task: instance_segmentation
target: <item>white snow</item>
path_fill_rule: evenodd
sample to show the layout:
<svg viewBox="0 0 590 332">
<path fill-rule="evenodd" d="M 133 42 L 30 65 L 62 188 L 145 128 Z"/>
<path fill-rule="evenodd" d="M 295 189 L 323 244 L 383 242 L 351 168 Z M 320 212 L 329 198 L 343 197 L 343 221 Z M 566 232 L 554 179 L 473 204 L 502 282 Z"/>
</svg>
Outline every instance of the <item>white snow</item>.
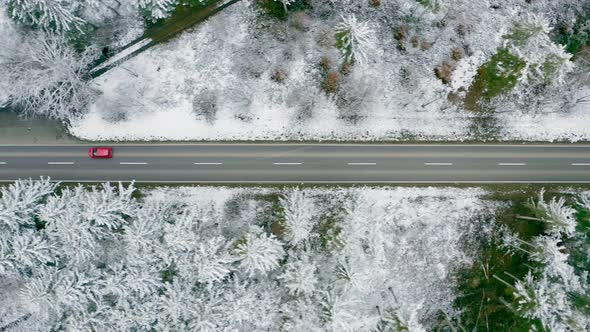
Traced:
<svg viewBox="0 0 590 332">
<path fill-rule="evenodd" d="M 473 55 L 464 58 L 458 61 L 456 68 L 453 72 L 452 79 L 450 83 L 451 87 L 454 91 L 458 91 L 460 88 L 467 90 L 471 85 L 477 73 L 478 68 L 485 62 L 486 58 L 482 51 L 476 51 Z"/>
<path fill-rule="evenodd" d="M 410 68 L 411 80 L 402 86 L 396 78 L 402 69 L 396 54 L 380 49 L 369 55 L 366 66 L 354 66 L 353 71 L 342 83 L 349 106 L 339 107 L 337 98 L 326 95 L 321 89 L 321 70 L 317 67 L 322 56 L 328 56 L 336 68 L 341 61 L 341 56 L 335 49 L 318 46 L 316 39 L 329 27 L 315 22 L 306 33 L 298 32 L 292 27 L 274 32 L 259 25 L 258 13 L 246 3 L 238 3 L 174 40 L 147 51 L 113 69 L 93 82 L 103 95 L 88 107 L 88 114 L 71 122 L 71 133 L 81 138 L 92 140 L 301 140 L 311 139 L 362 140 L 397 139 L 407 136 L 431 139 L 467 139 L 470 115 L 450 107 L 443 107 L 445 87 L 432 74 L 430 69 L 420 64 Z M 271 77 L 277 68 L 284 70 L 287 76 L 283 83 L 274 82 Z M 298 34 L 292 45 L 280 41 L 284 34 Z M 215 109 L 209 118 L 203 104 Z M 340 16 L 334 16 L 334 26 L 341 20 Z"/>
<path fill-rule="evenodd" d="M 501 124 L 502 136 L 506 139 L 511 139 L 527 141 L 569 141 L 573 142 L 590 140 L 590 132 L 589 117 L 590 103 L 585 102 L 575 105 L 569 112 L 562 112 L 558 110 L 552 110 L 551 107 L 557 108 L 561 106 L 554 102 L 549 105 L 539 105 L 538 113 L 511 109 L 505 113 L 500 113 L 498 117 Z M 590 88 L 578 93 L 580 97 L 590 95 Z"/>
<path fill-rule="evenodd" d="M 463 109 L 461 103 L 447 98 L 452 91 L 463 97 L 481 65 L 507 43 L 506 37 L 512 26 L 528 17 L 541 17 L 543 22 L 554 21 L 559 14 L 549 1 L 532 4 L 512 3 L 492 8 L 488 2 L 460 1 L 452 4 L 438 0 L 438 11 L 425 8 L 413 0 L 395 2 L 383 1 L 379 11 L 364 3 L 358 6 L 347 0 L 315 4 L 311 14 L 293 13 L 286 23 L 267 18 L 251 1 L 244 1 L 226 9 L 190 31 L 119 65 L 93 82 L 102 95 L 88 106 L 84 115 L 71 121 L 71 134 L 89 140 L 385 140 L 468 140 L 477 136 L 471 129 L 477 114 Z M 590 106 L 586 102 L 575 104 L 573 92 L 571 105 L 562 106 L 564 94 L 556 89 L 553 97 L 546 93 L 529 100 L 498 99 L 494 104 L 499 132 L 496 140 L 576 141 L 590 139 L 587 111 Z M 350 74 L 340 76 L 340 91 L 330 96 L 321 89 L 326 74 L 319 64 L 324 57 L 329 60 L 332 72 L 338 72 L 342 63 L 342 52 L 336 48 L 334 35 L 343 17 L 353 17 L 363 29 L 363 38 L 373 40 L 377 44 L 363 51 L 363 61 L 354 65 Z M 562 50 L 549 40 L 544 29 L 534 40 L 512 49 L 533 63 L 537 54 L 561 54 Z M 450 58 L 452 49 L 463 48 L 467 56 L 455 62 L 450 84 L 446 85 L 434 76 L 434 68 Z M 405 22 L 399 18 L 411 16 L 417 20 L 409 23 L 403 51 L 397 50 L 392 30 Z M 550 76 L 559 82 L 572 67 L 563 53 L 567 65 Z M 587 83 L 585 88 L 572 88 L 578 98 L 588 96 Z M 284 75 L 279 83 L 272 78 L 277 71 Z"/>
</svg>

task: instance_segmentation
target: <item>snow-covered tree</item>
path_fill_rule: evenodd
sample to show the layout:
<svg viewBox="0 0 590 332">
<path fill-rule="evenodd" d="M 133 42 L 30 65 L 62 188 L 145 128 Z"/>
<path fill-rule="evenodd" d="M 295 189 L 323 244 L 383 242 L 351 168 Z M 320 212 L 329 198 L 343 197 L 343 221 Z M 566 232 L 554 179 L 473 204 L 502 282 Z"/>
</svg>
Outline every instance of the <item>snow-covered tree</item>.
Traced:
<svg viewBox="0 0 590 332">
<path fill-rule="evenodd" d="M 22 302 L 26 304 L 26 307 L 30 313 L 37 316 L 42 320 L 49 321 L 51 318 L 56 319 L 55 315 L 59 315 L 63 310 L 55 300 L 55 289 L 54 289 L 57 272 L 55 269 L 50 269 L 41 268 L 36 270 L 36 274 L 26 282 L 19 292 L 19 297 Z"/>
<path fill-rule="evenodd" d="M 33 268 L 38 265 L 43 265 L 51 263 L 55 263 L 52 254 L 55 247 L 42 237 L 36 235 L 29 231 L 22 234 L 15 236 L 11 240 L 10 247 L 11 251 L 8 257 L 12 261 L 10 265 L 14 268 L 24 272 L 29 268 Z"/>
<path fill-rule="evenodd" d="M 218 282 L 224 279 L 231 271 L 230 265 L 234 260 L 228 250 L 229 244 L 225 238 L 218 237 L 207 239 L 200 240 L 193 257 L 193 261 L 192 265 L 196 268 L 197 281 L 201 283 L 209 283 Z"/>
<path fill-rule="evenodd" d="M 296 300 L 287 302 L 282 306 L 281 311 L 284 321 L 283 326 L 286 331 L 298 331 L 321 332 L 325 331 L 321 309 L 317 302 L 317 298 L 299 297 Z"/>
<path fill-rule="evenodd" d="M 284 210 L 285 220 L 285 237 L 288 242 L 293 245 L 297 245 L 308 239 L 314 224 L 314 217 L 316 213 L 315 205 L 313 200 L 300 190 L 296 189 L 287 193 L 279 199 Z"/>
<path fill-rule="evenodd" d="M 175 7 L 179 2 L 179 0 L 134 0 L 138 2 L 139 7 L 146 10 L 150 12 L 151 15 L 154 20 L 163 19 L 169 16 L 170 13 Z M 205 3 L 205 0 L 199 0 L 200 3 Z"/>
<path fill-rule="evenodd" d="M 233 253 L 240 262 L 241 267 L 251 276 L 258 274 L 265 274 L 279 266 L 279 260 L 284 256 L 285 252 L 280 241 L 276 239 L 274 235 L 267 236 L 260 227 L 252 227 L 249 232 L 243 235 L 238 241 Z"/>
<path fill-rule="evenodd" d="M 551 29 L 548 20 L 542 16 L 529 13 L 523 16 L 517 16 L 509 33 L 505 36 L 505 46 L 514 54 L 525 61 L 525 67 L 522 75 L 520 79 L 522 83 L 526 85 L 545 84 L 560 84 L 564 83 L 566 75 L 573 70 L 573 65 L 570 59 L 572 55 L 566 52 L 564 46 L 557 44 L 551 40 L 550 35 Z"/>
<path fill-rule="evenodd" d="M 77 15 L 84 1 L 66 0 L 5 0 L 7 5 L 9 14 L 12 18 L 25 24 L 47 30 L 55 30 L 59 32 L 67 32 L 75 30 L 81 30 L 86 21 Z"/>
<path fill-rule="evenodd" d="M 577 203 L 582 207 L 587 210 L 590 211 L 590 191 L 583 191 L 585 192 L 581 192 L 578 196 L 578 200 Z"/>
<path fill-rule="evenodd" d="M 303 189 L 287 193 L 274 189 L 250 189 L 193 187 L 157 189 L 145 192 L 141 199 L 132 198 L 133 186 L 65 186 L 56 191 L 53 182 L 18 181 L 12 187 L 0 187 L 0 204 L 18 217 L 6 225 L 0 221 L 0 328 L 9 331 L 38 331 L 47 330 L 103 331 L 118 330 L 265 331 L 281 329 L 292 331 L 354 331 L 377 330 L 385 321 L 398 320 L 405 326 L 420 326 L 413 323 L 433 316 L 440 307 L 450 304 L 450 296 L 436 288 L 443 284 L 431 265 L 441 266 L 439 252 L 450 261 L 462 260 L 455 251 L 441 242 L 423 244 L 423 237 L 449 238 L 448 243 L 457 244 L 460 231 L 444 230 L 467 211 L 466 202 L 473 194 L 458 199 L 460 203 L 447 220 L 443 209 L 450 205 L 436 194 L 434 213 L 419 214 L 412 207 L 425 199 L 392 201 L 390 190 L 373 189 L 365 196 L 345 190 Z M 282 242 L 265 232 L 269 214 L 280 218 L 288 209 L 293 218 L 299 218 L 302 207 L 313 211 L 311 220 L 331 219 L 329 224 L 319 224 L 321 241 L 303 241 L 304 245 L 293 245 L 284 250 Z M 343 245 L 331 247 L 321 243 L 338 233 Z M 431 314 L 417 307 L 425 298 L 436 308 Z M 427 261 L 411 251 L 432 249 Z M 344 209 L 351 196 L 358 197 L 356 208 Z M 402 219 L 415 218 L 420 223 L 392 221 L 391 216 Z M 277 205 L 274 194 L 270 200 L 268 193 L 286 194 Z M 422 283 L 429 285 L 423 290 L 417 290 Z M 307 238 L 314 236 L 312 227 Z M 31 192 L 21 193 L 26 186 Z M 408 310 L 395 309 L 404 305 Z"/>
<path fill-rule="evenodd" d="M 18 39 L 6 42 L 11 44 L 0 47 L 0 70 L 3 74 L 0 78 L 0 86 L 5 86 L 7 91 L 3 91 L 8 104 L 27 113 L 43 115 L 59 119 L 68 119 L 79 113 L 92 97 L 93 91 L 85 80 L 84 76 L 88 65 L 93 60 L 95 55 L 92 47 L 79 54 L 70 46 L 68 41 L 63 35 L 55 35 L 40 31 L 35 31 L 22 36 Z"/>
<path fill-rule="evenodd" d="M 536 202 L 531 199 L 529 203 L 536 216 L 522 219 L 546 222 L 547 228 L 544 233 L 526 241 L 513 234 L 505 237 L 506 244 L 526 254 L 535 264 L 529 265 L 529 270 L 524 279 L 520 280 L 509 273 L 505 273 L 515 279 L 513 298 L 513 304 L 507 304 L 524 318 L 539 319 L 545 328 L 552 331 L 574 331 L 587 329 L 590 323 L 590 319 L 575 301 L 577 297 L 585 298 L 589 290 L 586 281 L 588 273 L 583 266 L 570 259 L 570 253 L 575 256 L 581 254 L 576 252 L 580 244 L 579 234 L 576 230 L 576 210 L 566 203 L 563 197 L 546 202 L 543 197 L 544 191 L 541 191 Z M 587 198 L 582 192 L 578 204 L 584 206 Z"/>
<path fill-rule="evenodd" d="M 548 203 L 544 199 L 544 190 L 541 190 L 536 201 L 533 199 L 529 199 L 529 204 L 535 215 L 535 217 L 520 216 L 520 218 L 528 220 L 535 220 L 545 222 L 549 229 L 551 234 L 558 236 L 562 234 L 569 236 L 573 235 L 576 229 L 575 211 L 576 210 L 566 204 L 565 200 L 562 196 L 558 199 L 554 196 Z"/>
<path fill-rule="evenodd" d="M 18 181 L 6 186 L 0 187 L 0 231 L 7 231 L 17 232 L 20 226 L 33 226 L 33 217 L 37 211 L 42 205 L 40 200 L 54 191 L 57 184 L 51 183 L 49 178 L 42 178 L 41 180 L 35 181 L 31 179 Z"/>
<path fill-rule="evenodd" d="M 126 223 L 126 219 L 135 211 L 134 201 L 131 196 L 135 190 L 133 183 L 126 187 L 119 183 L 117 190 L 108 183 L 102 185 L 100 189 L 93 186 L 90 192 L 85 192 L 85 196 L 81 201 L 82 206 L 81 208 L 83 212 L 82 217 L 87 221 L 101 227 L 105 227 L 111 230 L 118 229 Z"/>
<path fill-rule="evenodd" d="M 569 265 L 567 250 L 563 244 L 563 240 L 562 239 L 549 236 L 540 236 L 535 238 L 533 243 L 534 249 L 533 253 L 531 255 L 531 259 L 540 263 L 542 263 L 543 273 L 552 278 L 556 278 L 569 292 L 584 292 L 583 287 L 579 277 L 575 274 L 573 266 Z"/>
<path fill-rule="evenodd" d="M 314 261 L 310 261 L 307 255 L 302 258 L 286 264 L 285 272 L 279 277 L 283 282 L 289 293 L 290 294 L 295 296 L 300 295 L 311 295 L 316 289 L 318 281 L 316 274 L 317 266 Z"/>
<path fill-rule="evenodd" d="M 375 33 L 368 23 L 359 21 L 354 14 L 350 14 L 350 15 L 342 17 L 342 21 L 335 28 L 336 33 L 337 45 L 346 61 L 355 61 L 362 63 L 368 59 L 371 51 L 375 49 L 376 46 Z"/>
<path fill-rule="evenodd" d="M 66 208 L 58 214 L 52 214 L 51 218 L 42 220 L 46 222 L 45 231 L 49 241 L 56 244 L 59 248 L 58 253 L 60 264 L 73 265 L 81 266 L 87 264 L 91 258 L 96 257 L 99 246 L 96 235 L 102 234 L 103 235 L 108 234 L 84 222 L 80 219 L 81 211 L 77 199 L 84 196 L 74 189 L 64 191 L 59 199 L 64 201 Z"/>
<path fill-rule="evenodd" d="M 381 321 L 378 326 L 377 331 L 397 331 L 420 332 L 425 332 L 426 330 L 420 322 L 418 318 L 418 313 L 422 306 L 421 304 L 400 308 L 387 308 L 382 314 Z"/>
<path fill-rule="evenodd" d="M 359 331 L 370 330 L 372 327 L 377 325 L 379 318 L 376 314 L 369 313 L 362 314 L 354 308 L 359 304 L 360 300 L 348 293 L 340 293 L 336 291 L 332 291 L 324 293 L 324 299 L 322 302 L 322 308 L 323 318 L 327 321 L 326 328 L 330 331 Z"/>
<path fill-rule="evenodd" d="M 546 328 L 551 331 L 566 331 L 584 329 L 585 323 L 576 321 L 579 317 L 576 313 L 568 298 L 568 292 L 564 289 L 562 284 L 552 281 L 544 276 L 537 279 L 529 272 L 523 281 L 519 280 L 514 284 L 515 310 L 527 318 L 539 319 Z"/>
</svg>

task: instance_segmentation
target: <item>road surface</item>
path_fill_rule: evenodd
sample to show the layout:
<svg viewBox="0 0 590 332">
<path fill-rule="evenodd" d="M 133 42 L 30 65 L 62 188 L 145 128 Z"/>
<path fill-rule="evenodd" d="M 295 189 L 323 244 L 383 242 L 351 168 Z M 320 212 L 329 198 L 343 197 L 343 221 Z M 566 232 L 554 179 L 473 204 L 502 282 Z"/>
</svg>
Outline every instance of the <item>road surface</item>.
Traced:
<svg viewBox="0 0 590 332">
<path fill-rule="evenodd" d="M 590 145 L 452 145 L 318 144 L 124 144 L 114 146 L 114 158 L 106 160 L 90 159 L 87 152 L 90 145 L 68 145 L 0 146 L 0 181 L 11 181 L 20 178 L 48 176 L 55 180 L 77 182 L 126 181 L 151 182 L 226 183 L 590 183 Z"/>
</svg>

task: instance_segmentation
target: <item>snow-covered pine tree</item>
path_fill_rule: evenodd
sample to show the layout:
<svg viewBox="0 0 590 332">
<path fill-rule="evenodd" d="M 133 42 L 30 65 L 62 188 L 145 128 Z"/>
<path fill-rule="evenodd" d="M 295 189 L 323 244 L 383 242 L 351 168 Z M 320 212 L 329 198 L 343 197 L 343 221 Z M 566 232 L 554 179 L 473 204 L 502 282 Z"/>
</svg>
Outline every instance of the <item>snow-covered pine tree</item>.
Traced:
<svg viewBox="0 0 590 332">
<path fill-rule="evenodd" d="M 314 217 L 316 213 L 314 202 L 311 198 L 300 190 L 296 189 L 288 192 L 279 199 L 284 211 L 285 221 L 285 239 L 292 245 L 297 245 L 303 242 L 309 238 L 312 229 L 314 225 Z"/>
<path fill-rule="evenodd" d="M 231 264 L 235 259 L 229 254 L 229 243 L 224 237 L 213 237 L 206 239 L 201 239 L 199 243 L 190 265 L 192 268 L 196 268 L 196 277 L 198 282 L 203 283 L 209 283 L 218 282 L 224 279 L 231 272 Z"/>
<path fill-rule="evenodd" d="M 0 86 L 6 87 L 5 96 L 8 105 L 19 107 L 26 113 L 43 115 L 59 119 L 66 119 L 82 109 L 93 95 L 93 91 L 83 77 L 87 67 L 96 55 L 95 50 L 91 47 L 79 54 L 70 46 L 66 37 L 35 30 L 14 40 L 0 41 L 0 66 L 0 70 L 3 74 L 0 78 Z M 3 42 L 12 43 L 8 45 L 2 45 Z"/>
<path fill-rule="evenodd" d="M 149 11 L 153 20 L 163 19 L 169 16 L 172 11 L 180 2 L 179 0 L 133 0 L 137 2 L 139 8 Z M 207 0 L 198 0 L 201 4 L 205 4 Z"/>
<path fill-rule="evenodd" d="M 346 61 L 355 61 L 359 63 L 364 63 L 369 57 L 371 51 L 375 49 L 376 45 L 376 41 L 374 37 L 375 32 L 369 25 L 368 23 L 359 21 L 353 13 L 347 16 L 342 16 L 342 21 L 335 28 L 337 41 L 337 45 Z"/>
<path fill-rule="evenodd" d="M 38 27 L 44 30 L 55 30 L 56 32 L 63 33 L 75 30 L 80 31 L 86 22 L 76 14 L 82 5 L 83 1 L 69 0 L 5 0 L 7 5 L 9 14 L 13 19 L 34 27 Z"/>
<path fill-rule="evenodd" d="M 166 18 L 174 7 L 177 4 L 178 0 L 138 0 L 138 4 L 140 8 L 148 10 L 151 14 L 152 18 L 155 20 Z"/>
<path fill-rule="evenodd" d="M 99 188 L 93 186 L 90 191 L 84 191 L 85 197 L 80 201 L 82 205 L 81 208 L 83 212 L 82 216 L 86 221 L 101 227 L 105 227 L 110 231 L 121 228 L 126 222 L 126 218 L 128 218 L 135 212 L 135 203 L 131 196 L 135 190 L 133 183 L 126 187 L 119 183 L 117 190 L 107 182 Z"/>
<path fill-rule="evenodd" d="M 509 31 L 505 36 L 505 45 L 511 53 L 517 56 L 525 62 L 524 74 L 521 77 L 521 81 L 525 86 L 530 85 L 549 85 L 553 84 L 558 85 L 564 83 L 566 75 L 573 70 L 573 65 L 570 60 L 572 55 L 566 52 L 564 46 L 556 44 L 550 37 L 551 27 L 548 19 L 543 16 L 529 13 L 525 15 L 514 17 L 513 25 Z"/>
<path fill-rule="evenodd" d="M 57 184 L 51 183 L 48 178 L 43 178 L 39 181 L 34 181 L 31 179 L 17 181 L 9 185 L 0 188 L 0 231 L 9 232 L 17 232 L 21 226 L 33 226 L 33 216 L 37 213 L 38 209 L 42 206 L 40 200 L 54 191 Z"/>
<path fill-rule="evenodd" d="M 252 226 L 250 230 L 239 239 L 233 253 L 239 261 L 240 265 L 249 276 L 253 276 L 257 274 L 265 274 L 274 269 L 279 268 L 279 260 L 284 256 L 285 252 L 280 241 L 273 235 L 267 236 L 260 227 Z"/>
<path fill-rule="evenodd" d="M 289 294 L 293 296 L 302 295 L 312 295 L 316 290 L 318 279 L 316 275 L 317 266 L 314 261 L 310 261 L 309 256 L 304 255 L 302 259 L 295 260 L 286 264 L 285 271 L 279 278 L 287 289 Z"/>
<path fill-rule="evenodd" d="M 544 199 L 544 190 L 541 190 L 536 201 L 533 199 L 529 199 L 529 205 L 535 214 L 535 217 L 530 217 L 520 216 L 520 218 L 524 219 L 541 221 L 546 223 L 551 234 L 559 238 L 561 233 L 562 234 L 569 237 L 575 233 L 577 223 L 574 216 L 576 212 L 573 208 L 567 205 L 563 196 L 558 199 L 554 196 L 548 203 Z"/>
</svg>

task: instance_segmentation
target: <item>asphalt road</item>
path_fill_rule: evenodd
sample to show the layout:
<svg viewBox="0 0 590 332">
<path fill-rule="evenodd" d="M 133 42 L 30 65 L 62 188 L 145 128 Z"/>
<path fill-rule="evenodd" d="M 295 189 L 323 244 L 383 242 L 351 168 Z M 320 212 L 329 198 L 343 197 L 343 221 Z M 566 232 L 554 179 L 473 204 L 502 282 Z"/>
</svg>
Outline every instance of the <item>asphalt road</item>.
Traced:
<svg viewBox="0 0 590 332">
<path fill-rule="evenodd" d="M 114 145 L 114 159 L 101 160 L 89 158 L 87 152 L 90 145 L 66 145 L 0 146 L 0 181 L 11 181 L 20 178 L 48 176 L 54 180 L 80 182 L 118 181 L 220 183 L 468 183 L 504 183 L 517 182 L 540 183 L 590 183 L 590 145 L 404 145 L 288 144 L 128 144 L 124 145 Z"/>
</svg>

